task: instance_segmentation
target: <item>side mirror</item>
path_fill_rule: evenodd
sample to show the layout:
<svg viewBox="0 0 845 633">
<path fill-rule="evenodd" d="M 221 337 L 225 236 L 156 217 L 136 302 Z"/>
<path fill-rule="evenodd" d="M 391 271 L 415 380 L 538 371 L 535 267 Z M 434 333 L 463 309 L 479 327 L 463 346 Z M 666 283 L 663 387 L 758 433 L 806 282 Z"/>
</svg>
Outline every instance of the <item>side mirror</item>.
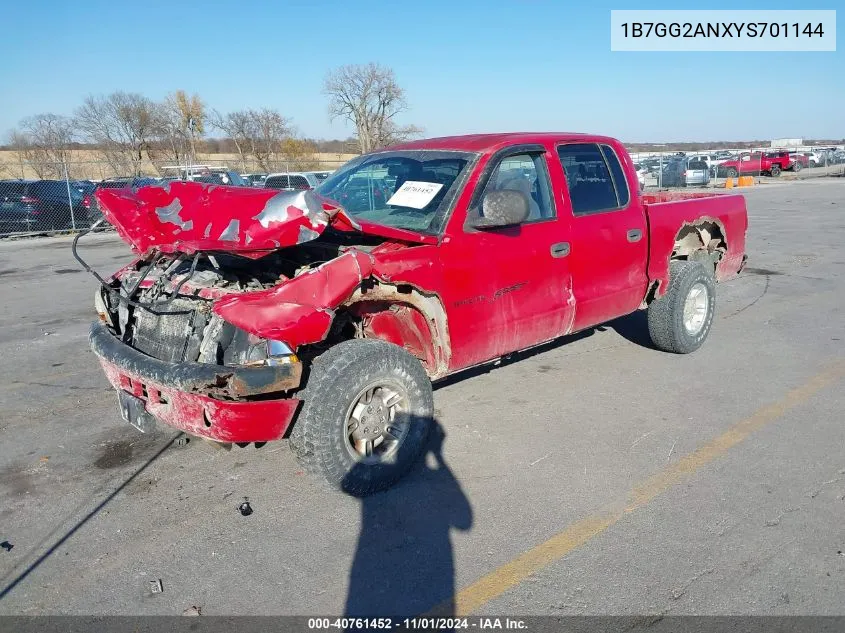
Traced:
<svg viewBox="0 0 845 633">
<path fill-rule="evenodd" d="M 480 229 L 487 229 L 511 226 L 523 223 L 529 217 L 529 204 L 527 195 L 520 191 L 506 189 L 489 191 L 483 197 L 481 207 L 481 216 L 472 217 L 468 223 L 471 228 Z"/>
</svg>

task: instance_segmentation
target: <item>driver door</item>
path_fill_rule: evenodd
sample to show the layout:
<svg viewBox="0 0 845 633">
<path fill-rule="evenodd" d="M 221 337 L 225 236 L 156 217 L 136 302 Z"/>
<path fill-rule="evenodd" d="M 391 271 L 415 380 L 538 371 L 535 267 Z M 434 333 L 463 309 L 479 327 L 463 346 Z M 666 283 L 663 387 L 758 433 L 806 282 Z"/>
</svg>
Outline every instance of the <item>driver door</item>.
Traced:
<svg viewBox="0 0 845 633">
<path fill-rule="evenodd" d="M 552 183 L 548 167 L 549 155 L 545 146 L 532 145 L 509 148 L 495 155 L 483 166 L 466 213 L 454 213 L 440 248 L 445 275 L 442 295 L 447 313 L 452 351 L 451 369 L 455 370 L 476 364 L 559 337 L 570 329 L 574 315 L 568 259 L 568 223 L 558 216 L 552 192 L 559 189 L 560 183 Z M 468 216 L 477 211 L 485 192 L 499 188 L 521 190 L 529 197 L 529 218 L 520 225 L 485 229 L 471 228 L 466 221 Z"/>
</svg>

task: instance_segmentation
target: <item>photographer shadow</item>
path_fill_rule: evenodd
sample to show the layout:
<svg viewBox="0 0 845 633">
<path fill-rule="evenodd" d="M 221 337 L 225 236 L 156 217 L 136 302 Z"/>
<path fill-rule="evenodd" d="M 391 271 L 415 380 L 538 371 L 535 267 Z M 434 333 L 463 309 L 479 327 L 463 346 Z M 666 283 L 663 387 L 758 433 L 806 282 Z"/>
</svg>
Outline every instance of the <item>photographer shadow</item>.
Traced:
<svg viewBox="0 0 845 633">
<path fill-rule="evenodd" d="M 391 617 L 398 619 L 422 614 L 437 606 L 439 616 L 454 614 L 455 576 L 451 533 L 452 529 L 467 531 L 472 528 L 473 516 L 471 504 L 442 456 L 445 432 L 434 418 L 425 457 L 400 484 L 384 492 L 361 499 L 360 533 L 350 574 L 345 613 L 347 617 Z"/>
</svg>

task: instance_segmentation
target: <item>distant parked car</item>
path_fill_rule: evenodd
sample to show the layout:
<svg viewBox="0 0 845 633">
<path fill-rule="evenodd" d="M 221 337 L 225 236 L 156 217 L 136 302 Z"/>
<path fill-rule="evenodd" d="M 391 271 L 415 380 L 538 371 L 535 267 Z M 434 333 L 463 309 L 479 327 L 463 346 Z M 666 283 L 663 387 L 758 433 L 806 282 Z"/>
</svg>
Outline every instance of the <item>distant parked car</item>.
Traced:
<svg viewBox="0 0 845 633">
<path fill-rule="evenodd" d="M 192 181 L 231 186 L 250 186 L 248 182 L 237 173 L 225 167 L 221 167 L 205 165 L 193 165 L 188 167 L 182 166 L 165 166 L 161 168 L 167 178 L 177 178 L 184 181 Z"/>
<path fill-rule="evenodd" d="M 110 189 L 136 189 L 144 186 L 155 185 L 159 183 L 155 178 L 139 176 L 140 177 L 117 177 L 105 179 L 96 184 L 95 190 L 107 188 Z"/>
<path fill-rule="evenodd" d="M 244 174 L 240 174 L 248 186 L 255 187 L 264 187 L 264 183 L 267 177 L 267 173 L 248 173 Z"/>
<path fill-rule="evenodd" d="M 83 204 L 83 196 L 76 188 L 68 186 L 68 182 L 63 180 L 10 180 L 0 182 L 0 233 L 63 230 L 89 226 L 88 211 Z"/>
<path fill-rule="evenodd" d="M 126 177 L 117 177 L 105 179 L 97 183 L 93 192 L 83 198 L 83 204 L 86 209 L 89 222 L 91 224 L 102 218 L 102 214 L 99 209 L 94 193 L 101 189 L 123 189 L 130 191 L 146 186 L 158 185 L 161 184 L 157 179 L 151 177 L 137 176 L 128 176 Z"/>
<path fill-rule="evenodd" d="M 708 165 L 711 171 L 711 175 L 715 175 L 715 171 L 717 170 L 719 166 L 725 162 L 735 157 L 730 152 L 717 152 L 709 156 Z"/>
<path fill-rule="evenodd" d="M 292 172 L 290 173 L 276 173 L 268 175 L 265 181 L 264 187 L 270 189 L 274 189 L 290 191 L 315 189 L 320 183 L 312 173 L 302 172 Z"/>
<path fill-rule="evenodd" d="M 322 182 L 326 180 L 334 171 L 308 171 L 306 172 L 301 172 L 307 175 L 309 174 L 314 176 L 316 179 L 318 184 L 322 184 Z"/>
<path fill-rule="evenodd" d="M 793 168 L 793 161 L 788 150 L 776 150 L 764 153 L 765 158 L 768 159 L 770 165 L 777 164 L 780 166 L 781 171 L 785 171 Z"/>
<path fill-rule="evenodd" d="M 805 168 L 807 168 L 810 166 L 810 162 L 809 157 L 805 154 L 797 152 L 789 152 L 790 159 L 792 162 L 791 169 L 796 172 L 798 172 Z"/>
<path fill-rule="evenodd" d="M 823 167 L 831 164 L 835 161 L 833 159 L 834 153 L 825 148 L 816 148 L 808 153 L 810 167 Z"/>
<path fill-rule="evenodd" d="M 633 163 L 637 174 L 640 192 L 644 189 L 645 183 L 645 176 L 649 173 L 647 168 L 642 165 L 638 163 Z"/>
<path fill-rule="evenodd" d="M 724 162 L 718 168 L 718 175 L 723 175 L 731 178 L 741 175 L 755 174 L 762 175 L 766 175 L 775 177 L 779 176 L 782 170 L 781 164 L 782 158 L 770 158 L 765 154 L 761 152 L 746 153 L 741 154 L 736 158 Z"/>
<path fill-rule="evenodd" d="M 661 181 L 661 186 L 672 187 L 677 186 L 681 187 L 692 186 L 703 186 L 709 183 L 710 179 L 710 173 L 706 162 L 697 157 L 689 158 L 681 157 L 670 161 L 664 169 Z"/>
<path fill-rule="evenodd" d="M 70 182 L 71 187 L 76 189 L 78 192 L 84 196 L 93 194 L 94 190 L 95 190 L 97 185 L 93 182 L 89 180 L 77 180 Z"/>
</svg>

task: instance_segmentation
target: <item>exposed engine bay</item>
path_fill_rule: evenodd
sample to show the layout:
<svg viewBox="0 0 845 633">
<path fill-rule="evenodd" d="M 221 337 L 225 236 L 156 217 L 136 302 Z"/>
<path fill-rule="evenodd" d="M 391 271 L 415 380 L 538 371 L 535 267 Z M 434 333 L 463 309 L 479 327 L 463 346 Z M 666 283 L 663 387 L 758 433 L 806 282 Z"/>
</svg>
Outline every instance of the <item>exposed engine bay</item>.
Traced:
<svg viewBox="0 0 845 633">
<path fill-rule="evenodd" d="M 230 253 L 200 252 L 193 255 L 155 253 L 148 259 L 140 259 L 116 274 L 110 285 L 111 291 L 102 288 L 98 290 L 96 301 L 100 316 L 126 344 L 154 358 L 172 363 L 195 362 L 232 366 L 267 363 L 273 356 L 289 356 L 293 351 L 276 345 L 272 350 L 267 341 L 247 332 L 224 320 L 212 310 L 214 301 L 231 294 L 260 291 L 275 287 L 338 257 L 353 248 L 366 253 L 383 242 L 385 238 L 328 230 L 318 239 L 275 251 L 257 260 Z"/>
</svg>

